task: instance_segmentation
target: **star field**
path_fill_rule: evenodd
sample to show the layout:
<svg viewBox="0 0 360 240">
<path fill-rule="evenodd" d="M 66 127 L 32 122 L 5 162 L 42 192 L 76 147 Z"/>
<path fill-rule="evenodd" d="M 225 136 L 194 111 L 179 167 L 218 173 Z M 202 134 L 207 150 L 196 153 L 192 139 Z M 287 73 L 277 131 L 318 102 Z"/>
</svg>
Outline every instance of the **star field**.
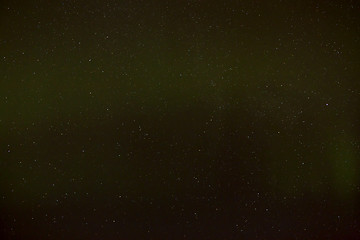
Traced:
<svg viewBox="0 0 360 240">
<path fill-rule="evenodd" d="M 268 1 L 141 1 L 94 0 L 84 1 L 13 1 L 3 0 L 0 9 L 0 239 L 274 239 L 360 239 L 360 6 L 357 1 L 345 0 L 313 1 L 284 0 Z"/>
</svg>

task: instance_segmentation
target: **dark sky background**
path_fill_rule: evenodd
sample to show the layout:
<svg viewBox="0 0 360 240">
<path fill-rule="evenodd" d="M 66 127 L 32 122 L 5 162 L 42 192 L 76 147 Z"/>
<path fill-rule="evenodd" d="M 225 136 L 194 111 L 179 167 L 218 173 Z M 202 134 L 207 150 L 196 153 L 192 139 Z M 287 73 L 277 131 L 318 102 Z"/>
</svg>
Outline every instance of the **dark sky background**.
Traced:
<svg viewBox="0 0 360 240">
<path fill-rule="evenodd" d="M 138 1 L 103 0 L 73 1 L 23 1 L 1 0 L 0 8 L 0 239 L 264 239 L 360 239 L 360 3 L 354 0 L 282 1 L 215 1 L 207 0 Z"/>
</svg>

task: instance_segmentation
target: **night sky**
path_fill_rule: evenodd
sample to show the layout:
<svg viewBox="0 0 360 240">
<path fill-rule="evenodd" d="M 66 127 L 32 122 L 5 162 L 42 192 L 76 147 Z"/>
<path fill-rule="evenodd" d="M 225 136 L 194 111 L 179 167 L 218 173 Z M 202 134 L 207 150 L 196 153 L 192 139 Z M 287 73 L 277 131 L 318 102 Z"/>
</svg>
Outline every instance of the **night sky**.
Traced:
<svg viewBox="0 0 360 240">
<path fill-rule="evenodd" d="M 331 239 L 360 239 L 360 2 L 355 0 L 251 1 L 174 0 L 164 1 L 127 0 L 31 1 L 0 0 L 0 239 L 30 240 L 35 239 L 122 239 L 242 239 L 246 240 Z"/>
</svg>

